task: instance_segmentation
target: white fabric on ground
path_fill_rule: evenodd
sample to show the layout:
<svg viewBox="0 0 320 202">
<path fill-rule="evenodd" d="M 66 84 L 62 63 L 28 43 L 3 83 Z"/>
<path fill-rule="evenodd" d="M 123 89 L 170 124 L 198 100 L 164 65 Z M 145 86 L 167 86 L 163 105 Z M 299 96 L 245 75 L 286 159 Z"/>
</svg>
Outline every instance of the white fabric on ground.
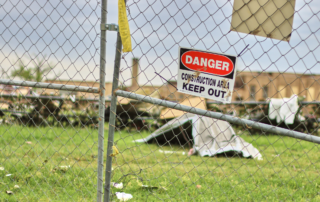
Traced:
<svg viewBox="0 0 320 202">
<path fill-rule="evenodd" d="M 133 198 L 134 197 L 130 194 L 123 192 L 117 192 L 115 193 L 117 197 L 120 201 L 127 201 Z"/>
<path fill-rule="evenodd" d="M 240 137 L 236 135 L 232 127 L 228 122 L 211 118 L 201 116 L 193 114 L 188 113 L 181 116 L 170 121 L 166 124 L 160 128 L 144 139 L 136 140 L 136 142 L 150 142 L 154 139 L 163 135 L 166 134 L 166 139 L 171 139 L 167 137 L 172 133 L 172 138 L 178 135 L 173 133 L 173 129 L 178 128 L 187 122 L 192 123 L 192 137 L 194 141 L 193 150 L 193 154 L 198 154 L 201 156 L 213 156 L 224 153 L 229 152 L 235 152 L 241 155 L 246 158 L 256 158 L 262 161 L 262 156 L 256 148 L 251 144 L 245 141 Z"/>
<path fill-rule="evenodd" d="M 269 118 L 273 120 L 274 119 L 276 119 L 277 123 L 279 123 L 283 121 L 287 124 L 293 124 L 294 122 L 295 116 L 299 108 L 298 101 L 298 97 L 297 95 L 293 95 L 289 98 L 283 98 L 279 99 L 273 98 L 270 100 L 269 107 Z"/>
</svg>

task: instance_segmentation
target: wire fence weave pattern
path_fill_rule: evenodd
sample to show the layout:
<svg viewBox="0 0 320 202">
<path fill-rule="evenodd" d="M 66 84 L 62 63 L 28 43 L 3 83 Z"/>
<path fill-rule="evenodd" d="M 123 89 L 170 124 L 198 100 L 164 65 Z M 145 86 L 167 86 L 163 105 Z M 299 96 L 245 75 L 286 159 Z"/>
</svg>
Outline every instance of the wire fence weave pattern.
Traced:
<svg viewBox="0 0 320 202">
<path fill-rule="evenodd" d="M 98 145 L 99 108 L 100 80 L 99 75 L 100 45 L 100 18 L 101 1 L 23 1 L 9 0 L 0 3 L 0 66 L 1 70 L 0 85 L 0 140 L 1 144 L 0 155 L 0 174 L 1 188 L 0 201 L 90 201 L 97 197 L 97 179 L 102 177 L 102 172 L 97 173 Z"/>
<path fill-rule="evenodd" d="M 121 74 L 112 81 L 119 83 L 119 87 L 112 94 L 118 99 L 117 104 L 107 112 L 116 116 L 108 125 L 116 130 L 110 134 L 114 141 L 108 143 L 113 149 L 110 155 L 112 160 L 106 162 L 110 167 L 111 178 L 106 178 L 107 201 L 128 197 L 138 201 L 222 201 L 317 200 L 319 196 L 315 187 L 318 178 L 317 153 L 319 149 L 318 143 L 319 113 L 319 35 L 319 3 L 315 1 L 302 2 L 293 0 L 289 1 L 177 1 L 163 0 L 159 1 L 127 1 L 127 11 L 131 34 L 133 51 L 129 53 L 122 53 L 119 69 Z M 237 56 L 237 64 L 231 103 L 225 103 L 184 93 L 179 90 L 180 75 L 178 71 L 181 65 L 179 51 L 180 47 Z M 187 80 L 188 85 L 199 85 L 198 77 L 205 76 L 202 72 L 189 72 L 190 76 Z"/>
<path fill-rule="evenodd" d="M 0 201 L 118 201 L 292 201 L 318 201 L 320 197 L 318 190 L 319 168 L 318 164 L 320 107 L 320 65 L 319 61 L 320 49 L 320 2 L 313 0 L 308 1 L 284 0 L 231 1 L 215 0 L 188 1 L 156 0 L 125 0 L 133 52 L 123 53 L 121 36 L 117 29 L 118 2 L 104 0 L 89 1 L 83 0 L 69 1 L 6 0 L 0 3 L 0 186 L 2 191 Z M 198 50 L 209 54 L 228 55 L 236 58 L 231 79 L 218 75 L 215 81 L 208 79 L 211 71 L 229 71 L 229 65 L 217 59 L 189 57 L 184 64 L 181 49 Z M 212 98 L 195 96 L 196 92 L 206 89 L 210 85 Z M 214 97 L 228 96 L 231 103 L 221 102 Z M 189 64 L 200 67 L 194 72 Z"/>
</svg>

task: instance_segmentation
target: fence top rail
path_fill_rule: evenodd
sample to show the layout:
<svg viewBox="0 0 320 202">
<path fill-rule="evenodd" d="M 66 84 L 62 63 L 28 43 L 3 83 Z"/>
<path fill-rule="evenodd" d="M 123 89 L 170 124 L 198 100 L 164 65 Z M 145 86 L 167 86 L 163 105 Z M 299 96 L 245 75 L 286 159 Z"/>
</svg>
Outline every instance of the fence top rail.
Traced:
<svg viewBox="0 0 320 202">
<path fill-rule="evenodd" d="M 235 101 L 230 103 L 226 103 L 214 101 L 207 101 L 208 106 L 209 105 L 211 104 L 224 105 L 242 105 L 240 106 L 245 105 L 266 105 L 270 103 L 271 102 L 263 101 L 249 101 L 245 102 L 239 101 Z M 300 101 L 299 104 L 302 105 L 307 105 L 316 104 L 320 105 L 320 101 Z"/>
<path fill-rule="evenodd" d="M 99 88 L 93 87 L 78 86 L 72 85 L 68 85 L 58 84 L 39 82 L 25 81 L 21 81 L 5 79 L 0 79 L 0 84 L 9 85 L 22 86 L 40 88 L 44 88 L 61 90 L 76 91 L 80 92 L 95 93 L 99 93 Z"/>
<path fill-rule="evenodd" d="M 14 94 L 0 94 L 0 98 L 19 98 L 19 97 L 27 99 L 34 99 L 53 100 L 73 100 L 69 97 L 59 96 L 53 96 L 47 95 L 45 96 L 41 95 L 37 96 L 33 95 L 26 95 L 18 94 L 20 95 Z M 239 106 L 246 105 L 265 105 L 269 104 L 269 102 L 263 101 L 259 101 L 257 102 L 253 101 L 243 102 L 239 101 L 235 101 L 230 103 L 226 103 L 214 101 L 207 101 L 207 105 L 215 104 L 220 105 L 241 105 Z M 320 101 L 302 101 L 298 104 L 305 105 L 316 104 L 320 105 Z M 99 99 L 93 98 L 76 98 L 77 101 L 99 101 Z M 135 100 L 130 100 L 130 103 L 141 103 L 141 101 Z M 108 97 L 107 99 L 106 97 L 105 102 L 109 102 L 111 101 Z"/>
<path fill-rule="evenodd" d="M 295 131 L 282 128 L 275 126 L 270 125 L 249 120 L 237 117 L 234 117 L 230 115 L 226 115 L 221 113 L 204 110 L 188 106 L 182 105 L 181 104 L 163 100 L 145 96 L 137 94 L 130 92 L 119 90 L 115 92 L 116 95 L 133 99 L 153 104 L 167 107 L 183 111 L 192 113 L 222 120 L 226 121 L 233 124 L 250 127 L 266 132 L 270 132 L 275 134 L 287 136 L 303 140 L 320 144 L 320 137 Z"/>
<path fill-rule="evenodd" d="M 34 99 L 51 100 L 73 100 L 69 97 L 59 96 L 45 96 L 39 95 L 41 96 L 30 95 L 26 95 L 18 94 L 20 95 L 8 94 L 0 94 L 0 98 L 18 98 L 20 97 L 26 99 Z M 99 101 L 99 99 L 91 98 L 76 98 L 76 101 Z M 110 100 L 106 100 L 107 103 Z"/>
</svg>

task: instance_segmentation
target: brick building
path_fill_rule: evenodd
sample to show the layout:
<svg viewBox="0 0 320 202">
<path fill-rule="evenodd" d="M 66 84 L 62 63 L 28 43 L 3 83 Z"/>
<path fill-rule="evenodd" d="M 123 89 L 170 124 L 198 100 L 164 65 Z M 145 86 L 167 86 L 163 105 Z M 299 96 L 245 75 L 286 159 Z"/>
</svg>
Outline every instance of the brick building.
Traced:
<svg viewBox="0 0 320 202">
<path fill-rule="evenodd" d="M 289 97 L 293 94 L 297 94 L 299 96 L 305 96 L 307 101 L 319 100 L 320 86 L 319 82 L 320 80 L 320 75 L 285 73 L 263 72 L 240 72 L 236 79 L 235 87 L 233 97 L 233 101 L 239 100 L 248 101 L 262 101 L 268 98 L 276 98 Z"/>
<path fill-rule="evenodd" d="M 235 86 L 232 101 L 263 101 L 269 98 L 274 98 L 289 97 L 293 94 L 306 97 L 305 101 L 309 101 L 320 100 L 319 94 L 320 92 L 320 75 L 288 73 L 268 72 L 239 72 L 236 78 Z M 145 95 L 149 95 L 158 90 L 159 98 L 174 101 L 182 101 L 187 97 L 193 97 L 190 95 L 177 92 L 176 88 L 177 84 L 177 81 L 170 81 L 160 86 L 139 86 L 138 80 L 139 74 L 139 60 L 136 58 L 132 58 L 132 85 L 123 89 L 125 90 Z M 81 86 L 94 87 L 99 87 L 99 82 L 81 81 L 70 81 L 48 80 L 45 82 L 52 83 Z M 74 92 L 67 92 L 47 89 L 42 93 L 59 95 L 60 94 L 74 94 Z M 110 97 L 112 88 L 112 83 L 105 83 L 105 95 Z M 78 92 L 77 91 L 76 96 L 85 97 L 94 97 L 94 94 Z"/>
</svg>

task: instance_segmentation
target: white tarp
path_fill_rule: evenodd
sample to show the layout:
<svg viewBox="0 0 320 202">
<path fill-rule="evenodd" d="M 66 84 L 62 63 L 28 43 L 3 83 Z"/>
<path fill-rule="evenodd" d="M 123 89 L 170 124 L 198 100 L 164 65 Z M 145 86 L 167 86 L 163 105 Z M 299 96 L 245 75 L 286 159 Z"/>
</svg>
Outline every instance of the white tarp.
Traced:
<svg viewBox="0 0 320 202">
<path fill-rule="evenodd" d="M 213 156 L 224 153 L 229 152 L 234 152 L 246 158 L 253 158 L 262 159 L 262 156 L 256 148 L 251 144 L 245 141 L 240 137 L 236 135 L 233 129 L 229 123 L 225 121 L 210 118 L 188 113 L 183 115 L 170 121 L 166 124 L 144 139 L 136 140 L 136 142 L 143 142 L 148 143 L 155 142 L 159 144 L 159 145 L 164 144 L 167 140 L 167 143 L 171 141 L 175 138 L 180 139 L 179 143 L 182 142 L 183 135 L 179 132 L 179 128 L 183 127 L 184 131 L 187 132 L 185 123 L 190 123 L 191 131 L 190 129 L 191 134 L 186 134 L 193 139 L 193 154 L 198 154 L 201 156 Z"/>
<path fill-rule="evenodd" d="M 276 119 L 277 123 L 279 123 L 283 121 L 287 124 L 293 124 L 295 119 L 296 114 L 299 108 L 298 101 L 298 97 L 297 95 L 293 95 L 289 98 L 282 98 L 278 99 L 274 98 L 271 99 L 269 105 L 269 118 L 273 120 Z"/>
</svg>

